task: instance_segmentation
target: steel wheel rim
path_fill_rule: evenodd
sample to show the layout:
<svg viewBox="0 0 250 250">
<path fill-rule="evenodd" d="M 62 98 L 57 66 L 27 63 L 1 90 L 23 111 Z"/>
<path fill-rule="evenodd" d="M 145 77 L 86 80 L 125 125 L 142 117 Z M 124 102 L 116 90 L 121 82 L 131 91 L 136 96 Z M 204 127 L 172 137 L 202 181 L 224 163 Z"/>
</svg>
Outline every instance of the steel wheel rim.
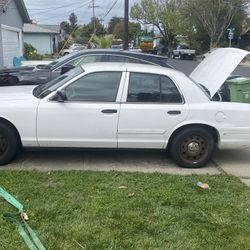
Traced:
<svg viewBox="0 0 250 250">
<path fill-rule="evenodd" d="M 0 156 L 2 156 L 7 150 L 8 146 L 8 142 L 6 138 L 5 136 L 4 138 L 4 136 L 0 134 Z"/>
<path fill-rule="evenodd" d="M 204 160 L 207 156 L 209 151 L 208 148 L 208 139 L 201 136 L 196 135 L 194 136 L 189 136 L 185 138 L 182 142 L 180 146 L 180 155 L 182 159 L 183 160 L 190 163 L 198 163 Z"/>
</svg>

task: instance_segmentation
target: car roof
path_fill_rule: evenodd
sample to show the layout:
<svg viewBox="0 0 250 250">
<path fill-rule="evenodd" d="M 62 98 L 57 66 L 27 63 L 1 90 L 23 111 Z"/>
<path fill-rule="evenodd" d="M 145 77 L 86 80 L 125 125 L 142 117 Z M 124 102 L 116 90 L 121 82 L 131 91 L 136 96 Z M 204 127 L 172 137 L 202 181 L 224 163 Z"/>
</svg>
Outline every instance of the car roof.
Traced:
<svg viewBox="0 0 250 250">
<path fill-rule="evenodd" d="M 90 63 L 83 65 L 80 66 L 83 70 L 87 72 L 96 71 L 124 71 L 148 73 L 161 74 L 176 74 L 185 75 L 185 74 L 177 70 L 170 68 L 163 67 L 158 65 L 141 64 L 131 63 L 124 63 L 103 62 L 99 63 Z"/>
<path fill-rule="evenodd" d="M 56 68 L 66 63 L 71 60 L 80 56 L 86 55 L 97 54 L 107 55 L 107 54 L 124 56 L 128 56 L 139 59 L 151 62 L 153 64 L 161 65 L 162 66 L 166 67 L 173 68 L 173 66 L 169 65 L 167 61 L 168 59 L 167 57 L 156 55 L 143 53 L 139 52 L 129 51 L 110 49 L 85 49 L 87 50 L 78 51 L 70 54 L 66 56 L 65 60 L 62 60 L 53 66 L 53 68 Z M 64 57 L 60 58 L 63 59 L 63 58 Z"/>
<path fill-rule="evenodd" d="M 111 49 L 89 49 L 81 51 L 80 51 L 73 55 L 88 54 L 101 53 L 105 53 L 125 55 L 133 55 L 141 57 L 149 57 L 161 59 L 168 59 L 168 58 L 163 56 L 151 54 L 148 54 L 136 51 L 123 50 Z"/>
</svg>

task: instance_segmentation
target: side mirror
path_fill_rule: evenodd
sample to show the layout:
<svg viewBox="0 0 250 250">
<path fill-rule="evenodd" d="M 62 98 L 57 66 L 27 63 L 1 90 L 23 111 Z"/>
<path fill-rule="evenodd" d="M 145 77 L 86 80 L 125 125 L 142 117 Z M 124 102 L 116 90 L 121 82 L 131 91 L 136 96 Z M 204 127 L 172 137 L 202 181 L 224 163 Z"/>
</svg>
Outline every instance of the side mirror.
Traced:
<svg viewBox="0 0 250 250">
<path fill-rule="evenodd" d="M 52 101 L 63 102 L 67 100 L 67 97 L 64 91 L 63 90 L 61 91 L 56 92 L 56 93 L 51 99 Z"/>
<path fill-rule="evenodd" d="M 63 67 L 62 65 L 61 71 L 61 75 L 62 75 L 67 72 L 74 68 L 76 68 L 72 65 L 64 65 Z"/>
</svg>

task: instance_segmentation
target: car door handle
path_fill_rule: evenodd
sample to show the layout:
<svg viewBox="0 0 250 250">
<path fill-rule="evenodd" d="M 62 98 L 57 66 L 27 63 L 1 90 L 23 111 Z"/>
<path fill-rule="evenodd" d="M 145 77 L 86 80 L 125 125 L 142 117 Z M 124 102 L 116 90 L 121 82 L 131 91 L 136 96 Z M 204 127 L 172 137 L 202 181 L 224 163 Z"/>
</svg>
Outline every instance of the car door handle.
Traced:
<svg viewBox="0 0 250 250">
<path fill-rule="evenodd" d="M 117 110 L 113 109 L 104 109 L 106 110 L 102 110 L 102 113 L 106 114 L 110 114 L 117 113 Z"/>
<path fill-rule="evenodd" d="M 175 110 L 170 111 L 166 112 L 170 115 L 177 115 L 181 114 L 181 111 Z"/>
</svg>

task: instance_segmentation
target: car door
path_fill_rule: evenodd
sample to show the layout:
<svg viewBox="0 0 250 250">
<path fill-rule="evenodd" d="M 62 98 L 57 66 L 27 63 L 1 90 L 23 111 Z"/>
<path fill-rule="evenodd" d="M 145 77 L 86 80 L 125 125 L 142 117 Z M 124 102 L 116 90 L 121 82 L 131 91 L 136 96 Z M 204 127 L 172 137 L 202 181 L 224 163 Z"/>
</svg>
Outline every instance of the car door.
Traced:
<svg viewBox="0 0 250 250">
<path fill-rule="evenodd" d="M 43 147 L 92 147 L 117 148 L 117 128 L 120 105 L 121 91 L 124 77 L 124 73 L 120 71 L 103 71 L 86 74 L 78 79 L 62 88 L 66 98 L 64 102 L 53 101 L 53 97 L 49 97 L 41 100 L 38 110 L 37 125 L 37 136 L 39 145 Z"/>
<path fill-rule="evenodd" d="M 121 107 L 118 128 L 118 148 L 162 148 L 165 146 L 171 131 L 186 118 L 188 111 L 188 107 L 179 90 L 172 79 L 164 75 L 145 73 L 130 72 L 124 90 Z"/>
</svg>

